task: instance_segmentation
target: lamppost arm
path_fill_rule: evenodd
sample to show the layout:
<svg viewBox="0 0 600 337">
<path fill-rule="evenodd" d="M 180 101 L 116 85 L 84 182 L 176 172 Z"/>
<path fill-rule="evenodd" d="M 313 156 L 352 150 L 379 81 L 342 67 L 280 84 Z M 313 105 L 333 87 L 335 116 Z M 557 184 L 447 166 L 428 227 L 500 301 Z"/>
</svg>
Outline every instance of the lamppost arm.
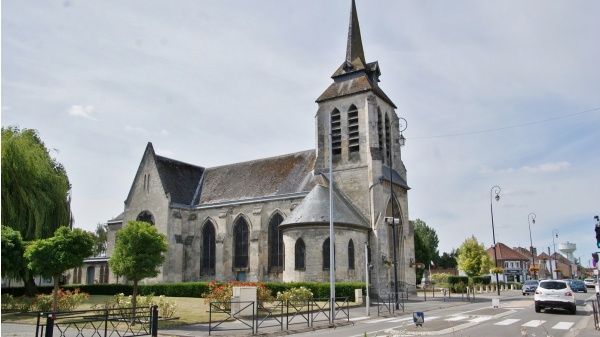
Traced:
<svg viewBox="0 0 600 337">
<path fill-rule="evenodd" d="M 495 198 L 498 202 L 500 198 L 499 194 L 501 190 L 502 189 L 498 186 L 493 186 L 490 191 L 490 201 L 491 221 L 492 225 L 493 239 L 494 259 L 495 267 L 498 268 L 497 261 L 497 253 L 495 237 L 495 233 L 493 215 L 493 193 L 497 194 L 496 195 Z M 496 282 L 498 294 L 500 297 L 499 278 L 498 273 L 495 269 L 496 273 Z"/>
<path fill-rule="evenodd" d="M 530 247 L 533 265 L 535 268 L 535 261 L 534 250 L 532 242 L 531 227 L 531 225 L 532 221 L 535 225 L 536 214 L 534 213 L 530 213 L 528 216 L 528 220 L 530 239 Z M 536 272 L 534 269 L 534 279 L 536 279 Z"/>
</svg>

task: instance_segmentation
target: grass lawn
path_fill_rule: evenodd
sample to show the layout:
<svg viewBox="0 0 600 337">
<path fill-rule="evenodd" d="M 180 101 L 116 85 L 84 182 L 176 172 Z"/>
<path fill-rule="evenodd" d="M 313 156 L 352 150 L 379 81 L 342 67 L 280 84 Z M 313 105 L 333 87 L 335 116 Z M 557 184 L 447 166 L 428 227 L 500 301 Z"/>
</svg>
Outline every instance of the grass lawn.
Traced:
<svg viewBox="0 0 600 337">
<path fill-rule="evenodd" d="M 159 319 L 159 328 L 175 327 L 183 325 L 205 323 L 209 323 L 209 304 L 204 304 L 204 298 L 180 297 L 167 297 L 177 302 L 177 309 L 173 317 L 178 319 Z M 37 313 L 8 313 L 2 312 L 1 318 L 1 322 L 5 322 L 26 323 L 35 324 L 37 320 Z M 100 307 L 105 303 L 113 299 L 113 296 L 105 295 L 92 295 L 87 302 L 74 310 L 87 310 L 96 305 Z M 229 316 L 225 314 L 212 314 L 213 320 L 222 320 Z M 350 302 L 350 306 L 356 305 L 356 303 Z M 323 306 L 326 303 L 318 303 Z M 159 312 L 160 315 L 160 307 Z"/>
<path fill-rule="evenodd" d="M 208 323 L 209 319 L 209 305 L 204 303 L 204 298 L 176 297 L 168 297 L 177 303 L 177 309 L 173 317 L 177 317 L 178 319 L 159 320 L 159 327 L 172 327 L 176 326 L 200 323 Z M 35 324 L 37 320 L 37 313 L 6 313 L 2 312 L 1 319 L 2 322 L 9 322 L 28 323 Z M 108 295 L 94 295 L 86 302 L 74 310 L 84 310 L 91 309 L 95 305 L 100 306 L 114 298 Z M 222 319 L 228 316 L 224 314 L 213 314 L 213 319 Z"/>
</svg>

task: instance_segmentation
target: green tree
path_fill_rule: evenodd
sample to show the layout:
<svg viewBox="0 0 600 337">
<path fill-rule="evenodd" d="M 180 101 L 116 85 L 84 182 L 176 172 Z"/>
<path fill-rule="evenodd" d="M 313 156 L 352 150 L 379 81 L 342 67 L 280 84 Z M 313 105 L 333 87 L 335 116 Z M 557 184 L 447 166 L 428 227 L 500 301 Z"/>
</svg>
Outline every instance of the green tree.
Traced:
<svg viewBox="0 0 600 337">
<path fill-rule="evenodd" d="M 19 232 L 5 226 L 2 226 L 1 233 L 1 274 L 2 278 L 7 277 L 14 279 L 21 278 L 23 273 L 26 271 L 24 260 L 25 245 Z"/>
<path fill-rule="evenodd" d="M 484 246 L 482 242 L 480 245 L 474 235 L 470 238 L 466 239 L 459 248 L 459 252 L 457 259 L 458 268 L 464 272 L 469 276 L 477 276 L 489 273 L 489 270 L 494 266 L 491 258 Z"/>
<path fill-rule="evenodd" d="M 439 263 L 436 263 L 437 266 L 442 269 L 453 269 L 457 267 L 457 262 L 456 258 L 458 253 L 456 249 L 452 249 L 450 253 L 445 252 L 441 255 L 439 259 Z"/>
<path fill-rule="evenodd" d="M 92 234 L 83 230 L 78 228 L 71 230 L 66 227 L 61 227 L 56 231 L 54 236 L 50 238 L 35 241 L 26 248 L 25 257 L 29 261 L 28 266 L 32 271 L 43 276 L 52 276 L 54 283 L 54 287 L 53 310 L 56 311 L 58 306 L 57 298 L 59 290 L 59 280 L 63 273 L 68 270 L 82 265 L 84 259 L 92 255 L 94 242 Z"/>
<path fill-rule="evenodd" d="M 427 266 L 429 266 L 431 261 L 438 262 L 439 251 L 438 248 L 439 244 L 439 240 L 436 231 L 432 228 L 428 226 L 424 221 L 420 219 L 415 220 L 411 222 L 413 226 L 415 235 L 416 236 L 420 237 L 424 245 L 428 248 L 422 257 L 423 260 L 417 259 L 418 262 L 422 262 Z"/>
<path fill-rule="evenodd" d="M 72 227 L 72 219 L 70 205 L 70 191 L 71 187 L 64 167 L 52 157 L 39 136 L 36 130 L 28 129 L 21 129 L 13 127 L 2 127 L 1 156 L 1 224 L 20 232 L 23 240 L 27 242 L 51 237 L 58 228 L 62 226 Z M 26 294 L 32 296 L 36 291 L 35 283 L 31 273 L 23 273 Z"/>
<path fill-rule="evenodd" d="M 94 256 L 104 256 L 106 252 L 107 244 L 107 231 L 108 229 L 107 224 L 98 224 L 94 233 L 94 253 L 93 251 Z"/>
<path fill-rule="evenodd" d="M 431 254 L 429 246 L 425 242 L 424 238 L 422 237 L 420 232 L 415 231 L 414 234 L 415 254 L 415 258 L 416 262 L 420 262 L 425 264 L 426 268 L 429 264 L 429 259 Z M 416 268 L 415 271 L 417 284 L 420 284 L 424 273 L 424 269 Z"/>
<path fill-rule="evenodd" d="M 145 278 L 154 277 L 159 274 L 159 268 L 165 260 L 164 254 L 167 252 L 168 244 L 165 239 L 165 235 L 157 231 L 156 227 L 146 222 L 134 221 L 129 221 L 128 225 L 117 232 L 114 251 L 109 261 L 109 265 L 114 274 L 118 276 L 125 276 L 128 280 L 133 281 L 132 307 L 136 308 L 137 287 L 139 281 Z"/>
</svg>

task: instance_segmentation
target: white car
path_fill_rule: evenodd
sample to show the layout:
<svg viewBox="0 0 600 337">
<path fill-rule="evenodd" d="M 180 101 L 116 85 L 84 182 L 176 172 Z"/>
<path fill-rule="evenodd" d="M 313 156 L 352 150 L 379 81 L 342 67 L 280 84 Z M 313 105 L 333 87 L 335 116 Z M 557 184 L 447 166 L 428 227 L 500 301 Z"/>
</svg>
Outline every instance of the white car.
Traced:
<svg viewBox="0 0 600 337">
<path fill-rule="evenodd" d="M 576 314 L 576 300 L 573 292 L 567 282 L 560 280 L 541 280 L 534 294 L 535 310 L 538 314 L 542 309 L 553 308 L 567 309 L 570 314 Z"/>
<path fill-rule="evenodd" d="M 589 288 L 594 288 L 595 286 L 595 280 L 592 278 L 588 278 L 584 279 L 585 286 Z"/>
</svg>

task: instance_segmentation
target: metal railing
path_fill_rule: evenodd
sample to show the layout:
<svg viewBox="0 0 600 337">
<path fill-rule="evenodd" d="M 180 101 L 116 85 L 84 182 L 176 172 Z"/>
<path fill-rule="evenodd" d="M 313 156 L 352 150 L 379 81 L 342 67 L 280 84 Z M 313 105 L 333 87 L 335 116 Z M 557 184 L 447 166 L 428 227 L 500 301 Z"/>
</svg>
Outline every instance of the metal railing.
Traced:
<svg viewBox="0 0 600 337">
<path fill-rule="evenodd" d="M 315 322 L 329 322 L 331 317 L 331 305 L 332 301 L 326 298 L 310 298 L 284 302 L 280 300 L 272 301 L 247 301 L 211 302 L 209 306 L 209 335 L 214 331 L 251 330 L 253 334 L 258 333 L 259 329 L 272 328 L 276 327 L 283 331 L 293 325 L 304 324 L 308 327 L 314 326 Z M 340 297 L 333 300 L 334 310 L 333 319 L 343 319 L 350 321 L 349 297 Z M 216 314 L 226 314 L 221 318 L 214 320 Z"/>
<path fill-rule="evenodd" d="M 209 312 L 209 334 L 210 336 L 212 331 L 223 331 L 246 330 L 250 329 L 254 335 L 256 332 L 255 317 L 256 310 L 255 301 L 231 301 L 229 302 L 211 302 Z M 241 323 L 245 327 L 237 328 L 219 328 L 220 325 L 228 321 L 235 321 Z M 223 319 L 217 320 L 214 326 L 212 318 L 213 314 L 220 313 L 228 315 Z M 251 317 L 246 316 L 249 312 L 251 312 Z M 239 305 L 233 310 L 234 304 Z"/>
<path fill-rule="evenodd" d="M 387 311 L 388 314 L 392 314 L 394 313 L 401 308 L 404 313 L 404 295 L 400 296 L 400 294 L 396 302 L 394 298 L 394 294 L 389 293 L 381 297 L 381 294 L 376 294 L 372 304 L 376 305 L 378 310 L 378 316 L 380 316 L 383 312 Z M 399 309 L 396 309 L 397 306 Z"/>
<path fill-rule="evenodd" d="M 40 312 L 37 317 L 36 332 L 35 337 L 63 337 L 75 335 L 79 337 L 90 336 L 100 337 L 117 336 L 146 336 L 150 335 L 156 337 L 158 333 L 158 306 L 150 307 L 124 308 L 83 310 L 63 312 Z"/>
</svg>

